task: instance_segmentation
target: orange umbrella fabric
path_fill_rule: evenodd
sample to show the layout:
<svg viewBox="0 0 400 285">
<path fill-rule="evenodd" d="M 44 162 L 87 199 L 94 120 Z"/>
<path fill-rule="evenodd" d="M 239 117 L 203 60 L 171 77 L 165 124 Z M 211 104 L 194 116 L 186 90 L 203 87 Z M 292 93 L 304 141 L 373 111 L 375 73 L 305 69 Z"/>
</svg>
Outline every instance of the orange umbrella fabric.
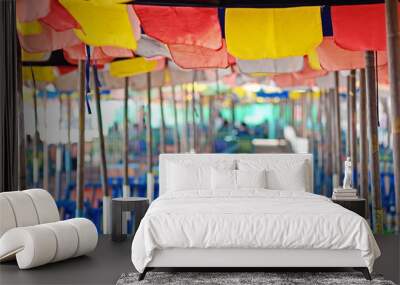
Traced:
<svg viewBox="0 0 400 285">
<path fill-rule="evenodd" d="M 207 8 L 177 7 L 163 7 L 140 5 L 135 5 L 134 8 L 141 22 L 142 28 L 147 35 L 169 45 L 175 44 L 186 45 L 193 45 L 215 50 L 222 48 L 222 39 L 221 30 L 218 17 L 218 10 L 215 8 Z"/>
</svg>

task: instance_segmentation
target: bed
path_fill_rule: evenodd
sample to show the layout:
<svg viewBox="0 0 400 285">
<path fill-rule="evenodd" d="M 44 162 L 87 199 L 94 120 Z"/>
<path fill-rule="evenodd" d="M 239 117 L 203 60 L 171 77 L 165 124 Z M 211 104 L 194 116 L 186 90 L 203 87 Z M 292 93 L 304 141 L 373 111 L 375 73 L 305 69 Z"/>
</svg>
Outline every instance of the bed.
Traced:
<svg viewBox="0 0 400 285">
<path fill-rule="evenodd" d="M 141 273 L 138 279 L 143 279 L 147 271 L 154 268 L 213 267 L 251 268 L 290 267 L 351 267 L 362 271 L 365 277 L 369 280 L 375 259 L 379 257 L 380 252 L 369 226 L 365 219 L 322 196 L 313 194 L 313 173 L 312 156 L 308 154 L 161 154 L 160 159 L 159 179 L 160 187 L 160 197 L 153 202 L 140 224 L 132 242 L 132 261 L 136 269 Z"/>
</svg>

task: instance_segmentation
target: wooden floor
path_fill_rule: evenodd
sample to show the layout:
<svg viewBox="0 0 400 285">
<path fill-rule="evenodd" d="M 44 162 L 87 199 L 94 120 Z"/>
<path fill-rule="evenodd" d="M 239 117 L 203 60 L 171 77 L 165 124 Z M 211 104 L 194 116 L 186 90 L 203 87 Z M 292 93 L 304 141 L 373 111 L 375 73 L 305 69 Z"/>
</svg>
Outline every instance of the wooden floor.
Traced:
<svg viewBox="0 0 400 285">
<path fill-rule="evenodd" d="M 134 268 L 131 262 L 130 255 L 131 239 L 120 243 L 113 243 L 108 236 L 101 236 L 96 250 L 87 256 L 85 256 L 28 270 L 19 270 L 15 262 L 4 263 L 0 265 L 0 285 L 23 284 L 115 284 L 121 274 L 125 272 L 133 272 Z M 383 274 L 385 278 L 400 284 L 400 236 L 377 236 L 376 238 L 383 255 L 376 261 L 374 271 L 377 273 Z"/>
<path fill-rule="evenodd" d="M 131 239 L 120 243 L 116 243 L 112 242 L 109 236 L 100 236 L 98 245 L 95 251 L 87 256 L 83 256 L 72 259 L 59 262 L 28 270 L 19 270 L 15 262 L 0 264 L 0 285 L 23 284 L 81 284 L 115 284 L 122 273 L 135 271 L 130 258 L 131 244 Z"/>
</svg>

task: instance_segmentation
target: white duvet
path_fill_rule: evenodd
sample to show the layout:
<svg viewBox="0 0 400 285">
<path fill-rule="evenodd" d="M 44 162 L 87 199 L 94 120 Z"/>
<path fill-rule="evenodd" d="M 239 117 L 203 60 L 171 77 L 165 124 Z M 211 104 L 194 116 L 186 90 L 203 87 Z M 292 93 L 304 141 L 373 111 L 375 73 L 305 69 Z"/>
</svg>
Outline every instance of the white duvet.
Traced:
<svg viewBox="0 0 400 285">
<path fill-rule="evenodd" d="M 132 244 L 132 261 L 136 269 L 141 273 L 152 258 L 155 249 L 176 248 L 225 248 L 322 249 L 359 249 L 367 267 L 372 271 L 374 260 L 381 254 L 367 222 L 360 216 L 332 202 L 327 198 L 310 193 L 295 191 L 278 191 L 250 189 L 231 192 L 221 192 L 217 195 L 204 193 L 200 194 L 196 191 L 173 192 L 165 194 L 154 201 L 141 222 Z"/>
</svg>

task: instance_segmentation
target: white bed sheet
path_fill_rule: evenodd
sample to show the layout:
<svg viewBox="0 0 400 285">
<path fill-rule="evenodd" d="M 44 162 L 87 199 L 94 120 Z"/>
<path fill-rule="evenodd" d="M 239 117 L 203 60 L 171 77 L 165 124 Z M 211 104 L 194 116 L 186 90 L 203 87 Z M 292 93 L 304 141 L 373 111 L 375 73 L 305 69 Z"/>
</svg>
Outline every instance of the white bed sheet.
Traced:
<svg viewBox="0 0 400 285">
<path fill-rule="evenodd" d="M 368 224 L 362 217 L 332 202 L 325 197 L 309 193 L 296 191 L 282 191 L 259 189 L 239 190 L 241 191 L 223 191 L 211 194 L 196 191 L 170 192 L 163 195 L 154 201 L 141 222 L 132 244 L 132 261 L 136 269 L 141 273 L 152 259 L 155 249 L 180 248 L 248 248 L 292 249 L 358 249 L 371 273 L 374 261 L 381 254 Z"/>
</svg>

